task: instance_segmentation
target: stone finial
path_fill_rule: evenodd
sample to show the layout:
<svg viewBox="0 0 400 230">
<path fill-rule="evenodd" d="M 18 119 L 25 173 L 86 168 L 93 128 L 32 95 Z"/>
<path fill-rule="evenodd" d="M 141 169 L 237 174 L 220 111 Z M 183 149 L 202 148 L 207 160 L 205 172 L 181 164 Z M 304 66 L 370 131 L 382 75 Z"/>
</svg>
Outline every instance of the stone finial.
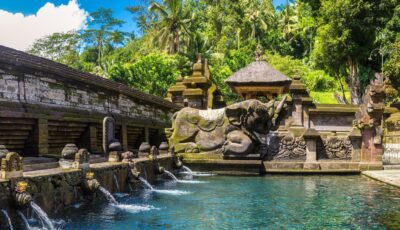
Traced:
<svg viewBox="0 0 400 230">
<path fill-rule="evenodd" d="M 169 147 L 168 142 L 162 142 L 159 147 L 159 153 L 162 154 L 168 154 Z"/>
<path fill-rule="evenodd" d="M 75 154 L 78 153 L 78 148 L 75 144 L 71 143 L 73 144 L 66 144 L 64 148 L 62 150 L 61 154 L 63 159 L 75 159 Z"/>
<path fill-rule="evenodd" d="M 151 148 L 148 142 L 144 142 L 140 145 L 139 150 L 139 154 L 138 152 L 139 157 L 148 157 L 150 152 L 150 148 Z"/>
</svg>

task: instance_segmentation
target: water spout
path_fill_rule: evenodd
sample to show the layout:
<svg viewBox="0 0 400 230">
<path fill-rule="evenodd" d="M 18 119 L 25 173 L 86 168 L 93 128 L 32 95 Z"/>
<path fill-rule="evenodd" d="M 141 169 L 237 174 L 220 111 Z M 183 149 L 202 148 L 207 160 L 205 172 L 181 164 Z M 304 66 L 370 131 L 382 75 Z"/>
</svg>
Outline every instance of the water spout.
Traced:
<svg viewBox="0 0 400 230">
<path fill-rule="evenodd" d="M 140 176 L 139 179 L 149 190 L 154 190 L 154 189 L 151 185 L 147 180 Z"/>
<path fill-rule="evenodd" d="M 170 172 L 171 171 L 165 170 L 165 174 L 166 174 L 170 177 L 171 177 L 174 182 L 178 182 L 178 180 L 175 175 Z"/>
<path fill-rule="evenodd" d="M 24 214 L 20 211 L 18 211 L 18 214 L 21 218 L 22 219 L 27 230 L 31 230 L 31 227 L 27 219 Z"/>
<path fill-rule="evenodd" d="M 193 174 L 192 170 L 188 167 L 184 165 L 182 167 L 183 172 L 187 174 L 189 177 L 189 178 L 193 178 Z"/>
<path fill-rule="evenodd" d="M 100 186 L 99 189 L 104 195 L 109 202 L 115 205 L 119 204 L 118 203 L 116 200 L 109 191 L 107 191 L 104 187 Z"/>
<path fill-rule="evenodd" d="M 120 192 L 120 189 L 118 179 L 115 173 L 114 172 L 113 176 L 115 187 L 116 185 L 117 192 Z"/>
<path fill-rule="evenodd" d="M 55 229 L 54 226 L 52 222 L 47 215 L 35 202 L 31 201 L 29 204 L 30 206 L 37 215 L 41 220 L 43 222 L 46 224 L 49 230 L 53 230 Z"/>
<path fill-rule="evenodd" d="M 14 230 L 12 223 L 7 211 L 3 209 L 1 211 L 4 215 L 8 223 L 9 228 L 10 230 Z"/>
</svg>

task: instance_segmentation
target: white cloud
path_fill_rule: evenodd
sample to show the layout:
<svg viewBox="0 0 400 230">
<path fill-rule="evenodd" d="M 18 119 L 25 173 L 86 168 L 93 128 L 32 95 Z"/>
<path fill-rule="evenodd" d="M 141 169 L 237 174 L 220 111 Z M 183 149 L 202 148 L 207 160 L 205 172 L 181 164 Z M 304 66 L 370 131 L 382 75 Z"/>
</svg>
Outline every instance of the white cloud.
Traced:
<svg viewBox="0 0 400 230">
<path fill-rule="evenodd" d="M 86 21 L 88 17 L 88 13 L 80 7 L 76 0 L 70 0 L 66 6 L 64 4 L 57 6 L 51 3 L 47 3 L 43 6 L 33 15 L 29 15 L 25 16 L 21 13 L 12 13 L 0 9 L 0 45 L 2 45 L 21 50 L 25 50 L 29 48 L 35 40 L 56 32 L 65 32 L 73 30 L 78 30 L 86 27 Z"/>
</svg>

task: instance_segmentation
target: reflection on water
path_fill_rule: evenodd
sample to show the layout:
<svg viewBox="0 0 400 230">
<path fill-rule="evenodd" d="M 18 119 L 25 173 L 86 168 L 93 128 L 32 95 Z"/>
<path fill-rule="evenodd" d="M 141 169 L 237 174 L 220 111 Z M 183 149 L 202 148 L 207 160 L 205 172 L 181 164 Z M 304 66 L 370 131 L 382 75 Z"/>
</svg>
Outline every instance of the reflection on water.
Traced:
<svg viewBox="0 0 400 230">
<path fill-rule="evenodd" d="M 293 176 L 269 175 L 264 177 L 235 177 L 217 176 L 200 178 L 207 182 L 201 184 L 167 183 L 157 184 L 154 189 L 161 190 L 175 190 L 186 191 L 191 193 L 177 196 L 144 190 L 133 193 L 129 196 L 118 197 L 118 202 L 129 205 L 134 205 L 134 208 L 116 208 L 109 204 L 85 205 L 78 209 L 74 208 L 65 211 L 61 216 L 68 218 L 66 229 L 218 229 L 400 229 L 400 190 L 361 176 L 310 176 Z"/>
</svg>

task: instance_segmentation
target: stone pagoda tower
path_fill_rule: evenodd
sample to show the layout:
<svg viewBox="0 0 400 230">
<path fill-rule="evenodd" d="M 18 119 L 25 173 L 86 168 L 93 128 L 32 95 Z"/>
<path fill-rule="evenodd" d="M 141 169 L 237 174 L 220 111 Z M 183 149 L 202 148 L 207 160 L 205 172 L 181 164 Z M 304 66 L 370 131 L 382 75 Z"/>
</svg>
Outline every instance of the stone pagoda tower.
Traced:
<svg viewBox="0 0 400 230">
<path fill-rule="evenodd" d="M 203 63 L 200 55 L 198 60 L 193 66 L 193 71 L 191 76 L 183 78 L 181 77 L 177 78 L 176 84 L 172 86 L 168 89 L 168 94 L 166 99 L 172 102 L 185 107 L 190 107 L 200 109 L 212 109 L 224 107 L 225 105 L 223 98 L 215 83 L 213 83 L 210 73 L 208 63 L 206 58 Z"/>
</svg>

